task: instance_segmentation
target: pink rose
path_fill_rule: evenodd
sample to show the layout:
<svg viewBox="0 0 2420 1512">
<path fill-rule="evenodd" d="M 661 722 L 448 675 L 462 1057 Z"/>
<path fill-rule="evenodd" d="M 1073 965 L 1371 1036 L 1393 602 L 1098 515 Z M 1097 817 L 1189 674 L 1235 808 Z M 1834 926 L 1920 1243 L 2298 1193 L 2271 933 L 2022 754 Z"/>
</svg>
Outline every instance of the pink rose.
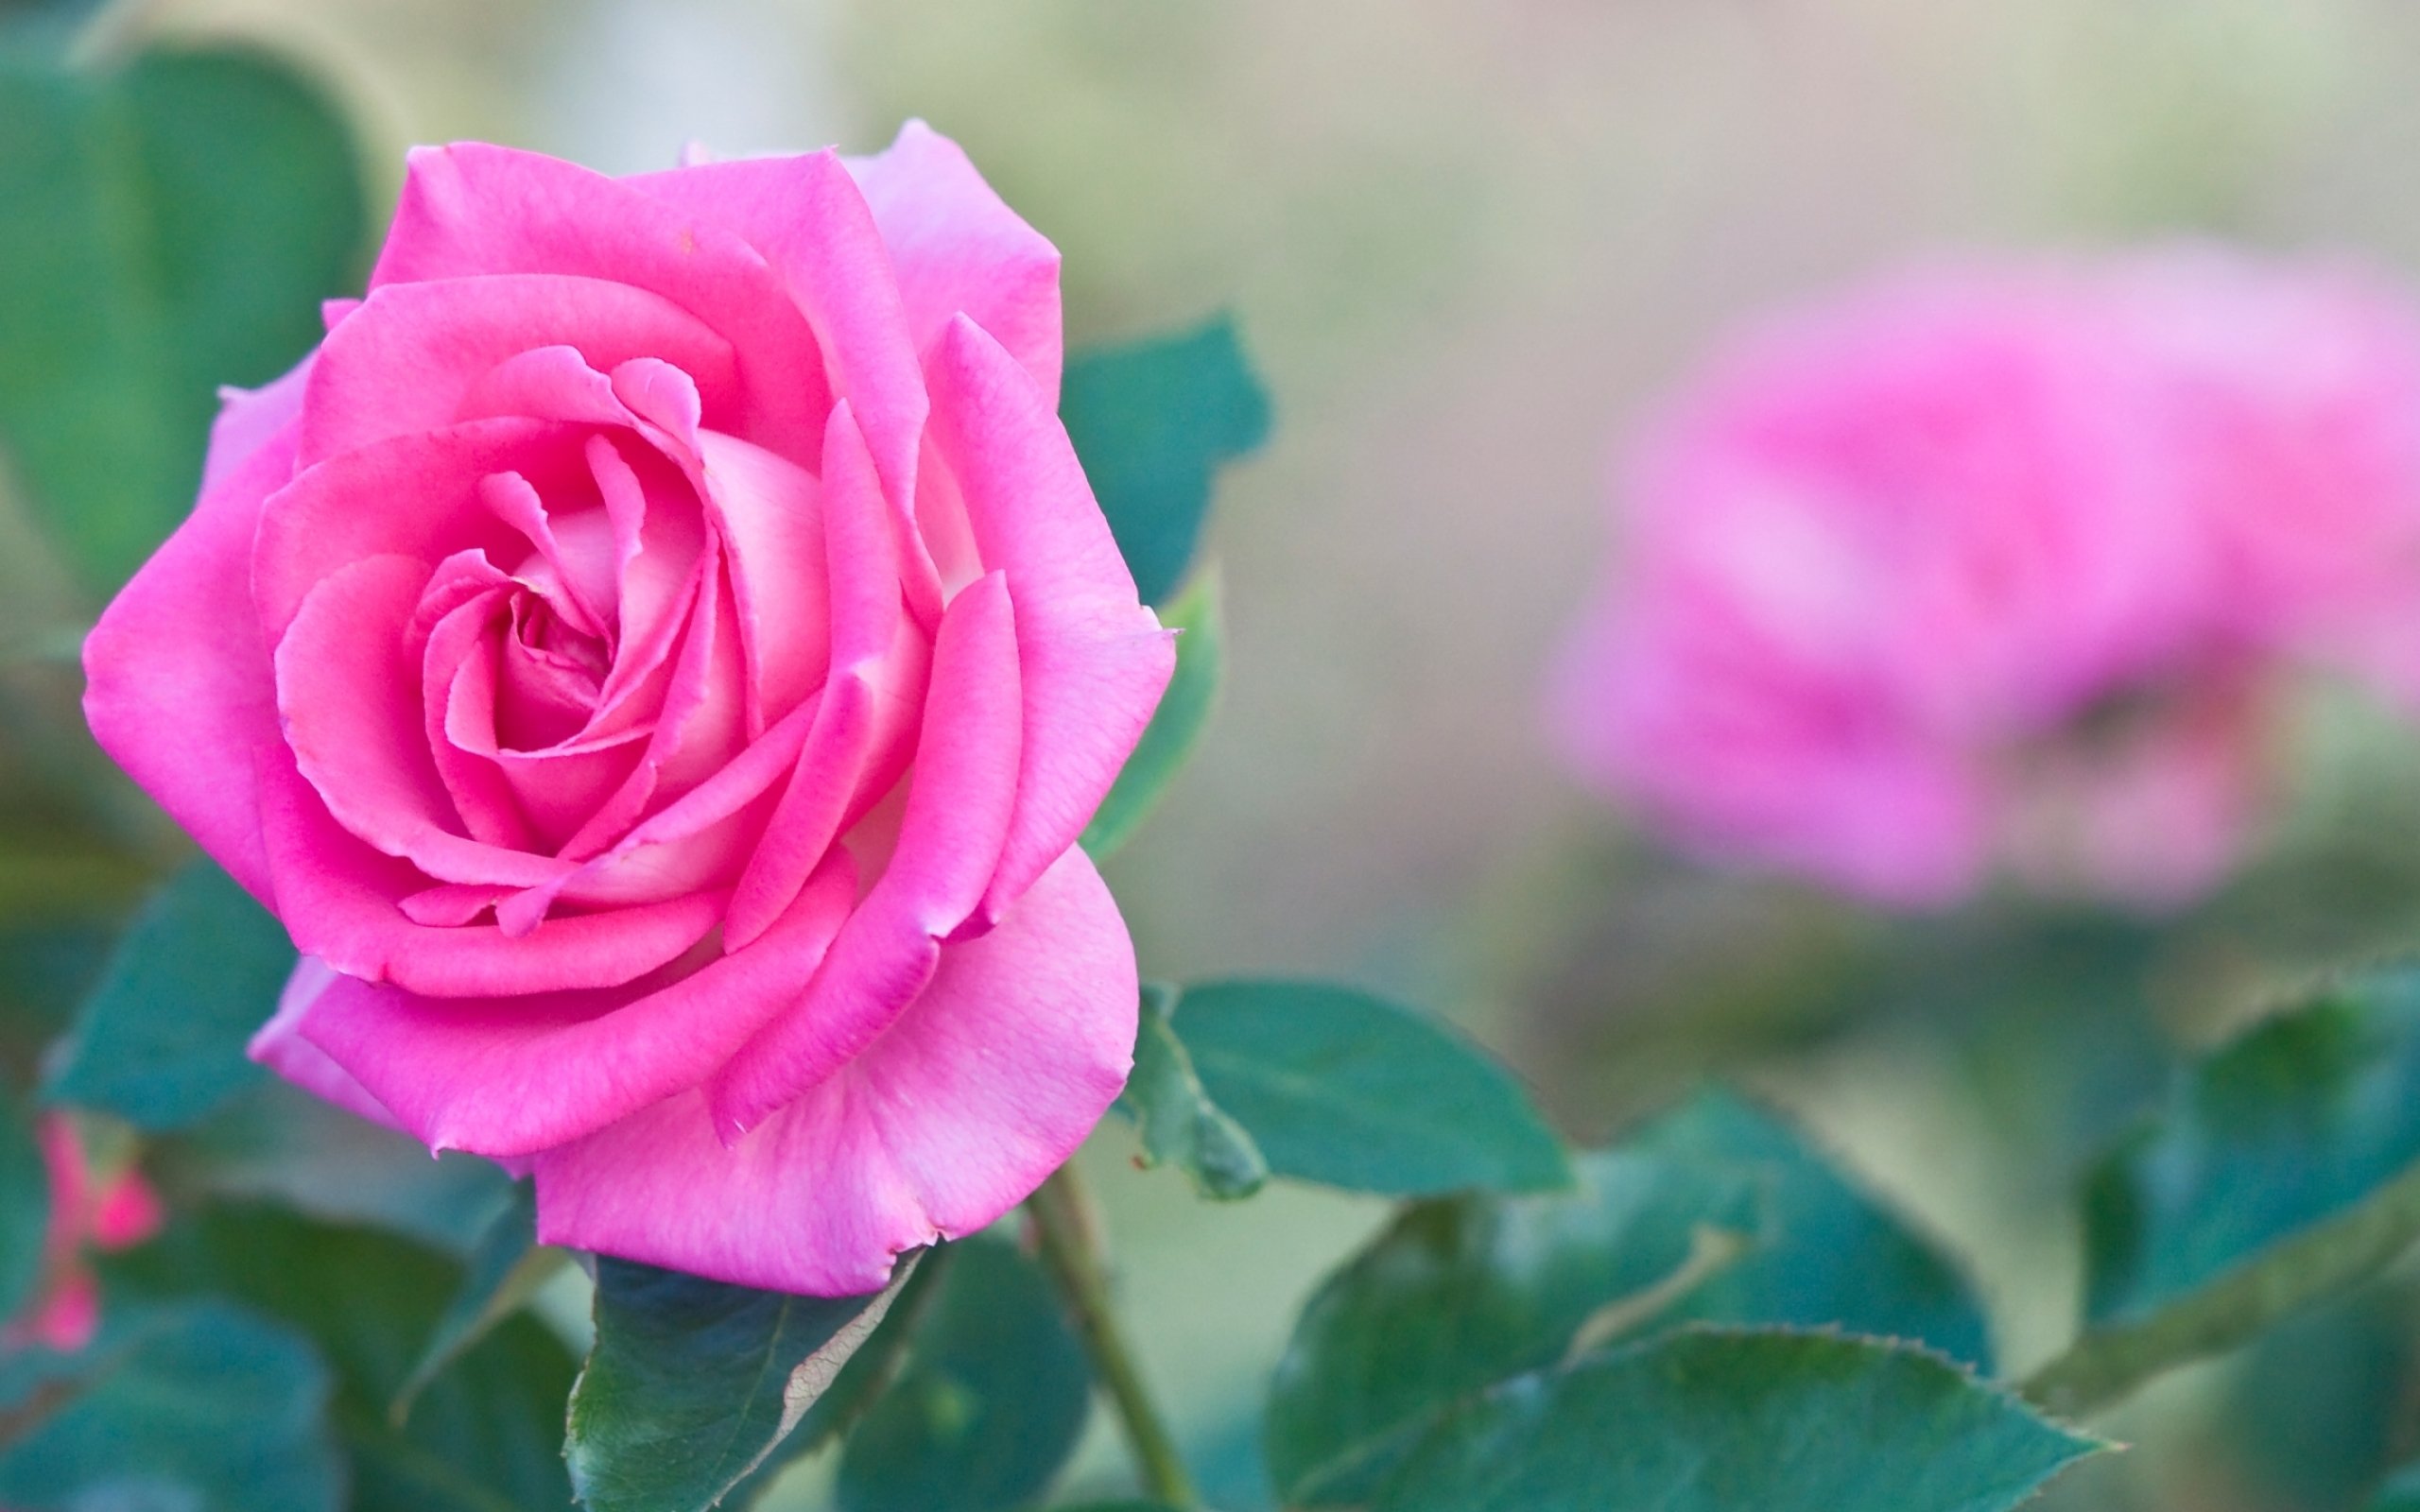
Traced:
<svg viewBox="0 0 2420 1512">
<path fill-rule="evenodd" d="M 1803 873 L 1888 903 L 1938 904 L 1968 895 L 1996 868 L 2157 905 L 2187 898 L 2223 875 L 2264 814 L 2271 783 L 2266 740 L 2283 671 L 2314 661 L 2373 664 L 2395 650 L 2420 674 L 2408 627 L 2420 583 L 2420 324 L 2406 301 L 2341 269 L 2271 266 L 2211 249 L 2184 249 L 2093 265 L 1979 266 L 1908 276 L 1762 328 L 1727 349 L 1650 429 L 1627 497 L 1624 556 L 1576 634 L 1556 678 L 1553 718 L 1576 771 L 1693 850 Z"/>
<path fill-rule="evenodd" d="M 36 1345 L 57 1350 L 76 1350 L 91 1341 L 98 1323 L 99 1297 L 95 1280 L 84 1258 L 88 1248 L 109 1251 L 132 1246 L 157 1232 L 163 1218 L 157 1197 L 138 1170 L 99 1173 L 92 1167 L 74 1123 L 64 1115 L 50 1112 L 41 1117 L 36 1130 L 47 1178 L 49 1204 L 43 1237 L 42 1278 L 31 1304 L 0 1328 L 0 1347 Z"/>
<path fill-rule="evenodd" d="M 366 300 L 331 306 L 327 339 L 289 377 L 226 401 L 195 513 L 112 605 L 86 644 L 88 719 L 103 746 L 287 927 L 304 956 L 253 1054 L 291 1079 L 441 1148 L 468 1149 L 534 1174 L 542 1238 L 757 1286 L 834 1295 L 880 1286 L 896 1252 L 990 1223 L 1067 1156 L 1115 1097 L 1129 1068 L 1137 996 L 1131 940 L 1077 836 L 1149 721 L 1173 664 L 1171 638 L 1143 606 L 1054 411 L 1062 356 L 1056 250 L 996 198 L 954 144 L 913 123 L 887 153 L 715 163 L 617 181 L 545 157 L 476 144 L 417 151 Z"/>
</svg>

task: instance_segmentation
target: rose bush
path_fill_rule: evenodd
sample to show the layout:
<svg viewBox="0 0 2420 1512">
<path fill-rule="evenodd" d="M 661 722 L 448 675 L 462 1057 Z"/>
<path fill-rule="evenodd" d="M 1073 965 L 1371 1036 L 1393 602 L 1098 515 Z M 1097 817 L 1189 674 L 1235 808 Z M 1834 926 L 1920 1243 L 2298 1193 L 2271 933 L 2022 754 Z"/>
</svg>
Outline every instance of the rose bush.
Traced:
<svg viewBox="0 0 2420 1512">
<path fill-rule="evenodd" d="M 1575 771 L 1697 852 L 1791 870 L 1894 905 L 1955 902 L 2004 867 L 2039 885 L 2166 906 L 2221 878 L 2270 807 L 2278 697 L 2295 673 L 2320 665 L 2374 679 L 2392 696 L 2414 691 L 2410 607 L 2420 589 L 2420 312 L 2394 286 L 2343 267 L 2276 264 L 2190 247 L 2089 264 L 1979 264 L 1898 278 L 1758 328 L 1720 355 L 1649 428 L 1624 495 L 1623 554 L 1568 645 L 1553 689 L 1553 721 Z"/>
<path fill-rule="evenodd" d="M 287 927 L 303 956 L 253 1052 L 290 1079 L 441 1148 L 472 1150 L 534 1175 L 542 1238 L 774 1289 L 839 1295 L 880 1286 L 897 1251 L 980 1228 L 1025 1195 L 1084 1137 L 1124 1081 L 1137 995 L 1131 941 L 1077 836 L 1147 724 L 1172 667 L 1171 637 L 1142 604 L 1055 413 L 1062 355 L 1056 250 L 996 198 L 955 145 L 913 124 L 886 153 L 706 163 L 618 181 L 549 158 L 476 144 L 417 151 L 365 299 L 331 306 L 325 341 L 287 378 L 225 401 L 195 512 L 102 616 L 86 645 L 87 717 L 103 747 Z"/>
</svg>

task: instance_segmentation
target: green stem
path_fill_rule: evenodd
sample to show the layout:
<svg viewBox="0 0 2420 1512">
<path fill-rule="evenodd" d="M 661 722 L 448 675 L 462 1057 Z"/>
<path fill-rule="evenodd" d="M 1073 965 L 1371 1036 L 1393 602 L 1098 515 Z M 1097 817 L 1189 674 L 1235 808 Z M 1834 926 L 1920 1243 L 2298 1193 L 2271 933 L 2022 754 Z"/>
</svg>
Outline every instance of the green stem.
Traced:
<svg viewBox="0 0 2420 1512">
<path fill-rule="evenodd" d="M 1068 1306 L 1098 1380 L 1118 1417 L 1144 1487 L 1150 1496 L 1174 1508 L 1199 1508 L 1201 1500 L 1163 1416 L 1144 1382 L 1132 1347 L 1114 1311 L 1102 1251 L 1088 1194 L 1072 1162 L 1050 1176 L 1026 1203 L 1039 1242 L 1041 1259 Z"/>
<path fill-rule="evenodd" d="M 2168 1370 L 2251 1341 L 2296 1311 L 2354 1286 L 2385 1268 L 2420 1240 L 2420 1169 L 2398 1177 L 2349 1211 L 2276 1246 L 2254 1260 L 2137 1321 L 2092 1330 L 2022 1383 L 2020 1392 L 2034 1403 L 2057 1415 L 2076 1418 L 2115 1404 Z"/>
</svg>

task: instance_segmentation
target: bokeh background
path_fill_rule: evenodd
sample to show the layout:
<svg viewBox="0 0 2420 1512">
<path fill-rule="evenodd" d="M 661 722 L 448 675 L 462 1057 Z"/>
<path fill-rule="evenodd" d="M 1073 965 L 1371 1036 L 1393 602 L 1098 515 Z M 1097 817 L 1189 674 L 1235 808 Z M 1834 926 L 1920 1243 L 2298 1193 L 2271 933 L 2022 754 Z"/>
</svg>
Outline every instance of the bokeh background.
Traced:
<svg viewBox="0 0 2420 1512">
<path fill-rule="evenodd" d="M 1451 1014 L 1515 1059 L 1578 1137 L 1600 1134 L 1712 1064 L 1743 1066 L 1920 1217 L 1979 1255 L 2018 1366 L 2054 1346 L 2072 1297 L 2071 1218 L 2053 1202 L 2077 1152 L 2026 1143 L 2035 1127 L 2106 1132 L 2171 1043 L 2205 1037 L 2310 955 L 2389 941 L 2411 913 L 2394 856 L 2417 827 L 2394 803 L 2409 735 L 2331 712 L 2313 724 L 2307 828 L 2365 835 L 2359 905 L 2295 888 L 2290 919 L 2245 902 L 2180 944 L 2086 920 L 1941 922 L 1913 943 L 1823 900 L 1668 863 L 1565 782 L 1539 734 L 1541 668 L 1594 574 L 1610 524 L 1605 481 L 1622 426 L 1732 320 L 1942 248 L 2088 247 L 2200 232 L 2277 248 L 2351 248 L 2391 267 L 2420 267 L 2420 11 L 2393 0 L 154 0 L 139 24 L 162 34 L 249 37 L 307 66 L 354 109 L 383 197 L 409 143 L 476 136 L 626 171 L 665 165 L 692 139 L 724 151 L 881 144 L 911 114 L 958 138 L 1010 200 L 1063 249 L 1071 335 L 1137 335 L 1234 309 L 1277 404 L 1273 444 L 1228 478 L 1211 525 L 1228 593 L 1228 680 L 1219 722 L 1165 809 L 1111 870 L 1151 975 L 1302 971 L 1347 977 Z M 1239 1213 L 1199 1204 L 1172 1174 L 1129 1172 L 1122 1129 L 1093 1149 L 1155 1372 L 1172 1386 L 1224 1505 L 1253 1504 L 1250 1411 L 1304 1289 L 1375 1221 L 1376 1205 L 1274 1190 Z M 2137 1410 L 2171 1445 L 2063 1489 L 2068 1505 L 2223 1511 L 2339 1504 L 2268 1488 L 2259 1465 L 2206 1467 L 2235 1387 L 2224 1369 L 2192 1374 Z M 2308 1329 L 2310 1417 L 2390 1438 L 2408 1425 L 2324 1405 L 2407 1369 L 2411 1309 L 2393 1286 Z M 1871 1011 L 1876 996 L 1926 997 L 2014 931 L 2075 973 L 2056 1003 Z M 2085 1076 L 2039 1074 L 2039 1020 L 2056 1019 Z M 1892 988 L 1844 1010 L 1881 950 Z"/>
</svg>

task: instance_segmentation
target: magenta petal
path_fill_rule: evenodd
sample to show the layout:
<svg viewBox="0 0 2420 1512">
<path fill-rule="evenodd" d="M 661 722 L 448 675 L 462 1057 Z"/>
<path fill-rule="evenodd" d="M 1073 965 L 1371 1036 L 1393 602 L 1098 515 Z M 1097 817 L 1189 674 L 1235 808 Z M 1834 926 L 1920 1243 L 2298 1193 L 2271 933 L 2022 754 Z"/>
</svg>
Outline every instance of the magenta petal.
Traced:
<svg viewBox="0 0 2420 1512">
<path fill-rule="evenodd" d="M 493 750 L 494 666 L 488 634 L 491 622 L 500 611 L 495 596 L 465 603 L 439 621 L 424 648 L 423 659 L 423 736 L 455 811 L 473 838 L 510 850 L 531 850 L 538 847 L 510 784 L 490 753 Z M 455 731 L 475 735 L 476 743 L 464 743 Z"/>
<path fill-rule="evenodd" d="M 648 356 L 681 365 L 721 406 L 738 404 L 733 348 L 694 315 L 659 294 L 609 279 L 532 272 L 382 286 L 328 337 L 309 383 L 298 456 L 302 466 L 372 442 L 445 426 L 462 417 L 464 401 L 498 365 L 535 349 L 559 348 L 576 353 L 587 368 L 602 372 L 632 357 Z"/>
<path fill-rule="evenodd" d="M 497 921 L 510 933 L 526 933 L 561 899 L 591 904 L 656 901 L 713 885 L 736 868 L 756 824 L 735 824 L 794 764 L 818 713 L 812 699 L 798 708 L 716 773 L 632 828 L 610 849 L 562 876 L 515 898 L 499 910 Z"/>
<path fill-rule="evenodd" d="M 296 421 L 318 356 L 315 351 L 282 376 L 255 391 L 228 387 L 219 389 L 220 409 L 212 425 L 200 490 L 205 495 L 265 450 Z"/>
<path fill-rule="evenodd" d="M 831 399 L 815 336 L 776 272 L 754 249 L 711 221 L 591 170 L 540 154 L 470 143 L 412 150 L 393 225 L 371 280 L 372 288 L 480 274 L 540 273 L 605 279 L 651 291 L 680 305 L 733 345 L 747 409 L 736 428 L 746 438 L 811 463 Z"/>
<path fill-rule="evenodd" d="M 356 1115 L 389 1127 L 402 1128 L 394 1114 L 343 1068 L 301 1034 L 302 1019 L 325 993 L 350 982 L 320 959 L 306 954 L 298 962 L 283 990 L 274 1016 L 254 1034 L 247 1047 L 249 1057 L 301 1088 Z"/>
<path fill-rule="evenodd" d="M 722 533 L 747 667 L 749 728 L 755 734 L 791 712 L 823 680 L 830 650 L 825 538 L 820 486 L 812 475 L 784 458 L 731 438 L 709 434 L 701 438 L 705 488 L 710 512 Z"/>
<path fill-rule="evenodd" d="M 995 914 L 1074 843 L 1115 781 L 1153 713 L 1175 666 L 1173 638 L 1138 601 L 1134 585 L 1063 430 L 1044 395 L 994 339 L 968 320 L 955 321 L 933 360 L 934 436 L 942 456 L 958 482 L 985 565 L 1004 573 L 1016 605 L 1025 745 L 1016 817 L 984 910 Z"/>
<path fill-rule="evenodd" d="M 734 893 L 725 936 L 729 948 L 744 947 L 778 917 L 826 850 L 864 806 L 890 787 L 907 754 L 925 690 L 925 658 L 921 633 L 902 613 L 895 528 L 869 453 L 846 403 L 836 408 L 826 435 L 823 501 L 824 558 L 829 567 L 831 671 L 801 759 Z"/>
<path fill-rule="evenodd" d="M 628 180 L 644 191 L 734 231 L 756 248 L 782 275 L 817 335 L 837 387 L 836 399 L 852 404 L 889 491 L 901 502 L 912 497 L 919 438 L 926 411 L 918 351 L 884 237 L 856 182 L 836 154 L 828 150 L 813 154 L 751 159 L 694 166 Z"/>
<path fill-rule="evenodd" d="M 84 643 L 85 717 L 100 746 L 241 885 L 266 904 L 271 901 L 268 863 L 263 847 L 253 753 L 281 743 L 271 661 L 253 614 L 250 577 L 252 544 L 263 500 L 291 475 L 291 435 L 274 439 L 204 492 L 194 512 L 110 604 Z"/>
<path fill-rule="evenodd" d="M 416 697 L 419 669 L 407 662 L 404 637 L 429 573 L 424 562 L 384 555 L 350 564 L 315 587 L 275 653 L 279 711 L 295 762 L 338 823 L 383 852 L 407 858 L 430 877 L 450 882 L 539 885 L 570 872 L 567 863 L 475 840 L 448 827 L 460 822 L 428 749 L 424 712 Z"/>
<path fill-rule="evenodd" d="M 620 986 L 676 960 L 715 928 L 726 902 L 711 892 L 605 913 L 549 920 L 525 938 L 510 938 L 495 926 L 432 928 L 413 923 L 399 906 L 403 899 L 425 890 L 427 881 L 414 867 L 376 851 L 336 823 L 283 747 L 262 752 L 258 765 L 264 836 L 280 917 L 303 953 L 322 957 L 340 972 L 373 982 L 389 981 L 422 994 L 449 997 L 496 996 Z"/>
<path fill-rule="evenodd" d="M 272 644 L 281 639 L 305 596 L 318 583 L 351 562 L 379 554 L 417 558 L 434 570 L 439 562 L 475 547 L 487 549 L 491 560 L 516 560 L 517 533 L 492 514 L 480 498 L 477 482 L 492 472 L 527 471 L 558 445 L 577 459 L 579 429 L 563 423 L 518 419 L 490 419 L 374 443 L 307 468 L 262 505 L 252 556 L 251 585 L 262 628 Z M 364 500 L 379 501 L 381 507 L 364 508 Z"/>
<path fill-rule="evenodd" d="M 535 1160 L 542 1239 L 687 1270 L 734 1283 L 820 1295 L 848 1295 L 878 1287 L 902 1249 L 978 1230 L 1023 1198 L 1073 1152 L 1118 1093 L 1130 1066 L 1136 1008 L 1136 972 L 1127 932 L 1106 889 L 1081 852 L 1071 852 L 1042 877 L 992 933 L 944 949 L 929 985 L 893 1026 L 858 1057 L 728 1150 L 716 1140 L 703 1102 L 693 1092 L 667 1100 L 585 1139 L 540 1154 Z"/>
<path fill-rule="evenodd" d="M 884 871 L 846 927 L 813 982 L 792 1006 L 768 1025 L 708 1088 L 717 1129 L 733 1139 L 843 1066 L 882 1032 L 925 985 L 942 940 L 967 919 L 993 877 L 1016 788 L 1019 713 L 1016 629 L 1004 581 L 995 574 L 970 586 L 950 605 L 936 644 L 929 695 L 897 845 Z"/>
<path fill-rule="evenodd" d="M 855 875 L 845 857 L 836 855 L 775 929 L 750 951 L 719 956 L 668 986 L 491 1000 L 432 999 L 393 988 L 347 981 L 320 996 L 302 1022 L 302 1033 L 391 1108 L 406 1129 L 435 1149 L 460 1148 L 497 1158 L 527 1154 L 582 1137 L 700 1082 L 794 995 L 799 982 L 812 975 L 855 900 Z"/>
<path fill-rule="evenodd" d="M 962 313 L 990 333 L 1026 369 L 1055 409 L 1063 355 L 1058 250 L 999 198 L 956 144 L 918 120 L 909 120 L 886 152 L 847 161 L 891 253 L 913 336 L 921 352 L 939 340 L 952 317 Z"/>
</svg>

